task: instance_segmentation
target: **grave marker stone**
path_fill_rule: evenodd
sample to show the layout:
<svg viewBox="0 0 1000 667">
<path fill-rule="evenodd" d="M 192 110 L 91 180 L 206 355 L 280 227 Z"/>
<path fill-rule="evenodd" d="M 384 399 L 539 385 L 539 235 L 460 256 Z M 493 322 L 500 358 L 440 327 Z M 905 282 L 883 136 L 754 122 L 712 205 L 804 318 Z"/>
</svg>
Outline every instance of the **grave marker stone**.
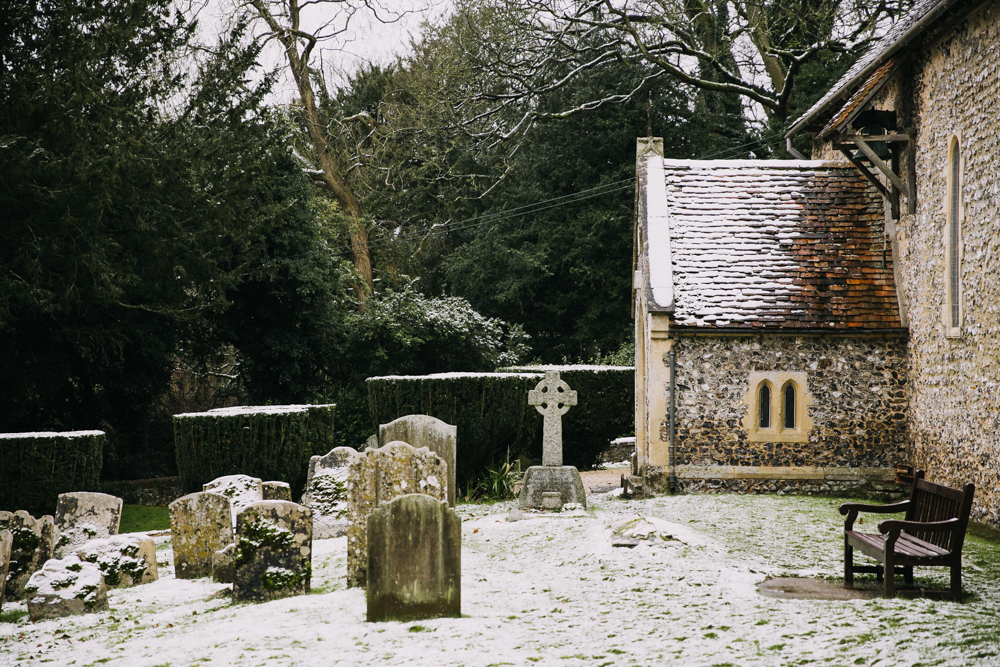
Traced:
<svg viewBox="0 0 1000 667">
<path fill-rule="evenodd" d="M 274 481 L 262 482 L 262 500 L 280 500 L 291 501 L 292 497 L 290 485 L 286 482 Z"/>
<path fill-rule="evenodd" d="M 350 522 L 348 517 L 349 507 L 347 492 L 347 486 L 351 459 L 360 455 L 357 451 L 348 447 L 337 447 L 322 457 L 314 455 L 310 460 L 306 485 L 301 502 L 313 510 L 313 520 L 314 540 L 342 536 L 346 534 Z"/>
<path fill-rule="evenodd" d="M 179 579 L 191 579 L 210 576 L 212 572 L 212 555 L 234 541 L 231 514 L 231 503 L 226 496 L 209 492 L 199 492 L 185 495 L 169 505 L 175 575 Z"/>
<path fill-rule="evenodd" d="M 368 556 L 367 545 L 367 520 L 371 513 L 383 502 L 387 502 L 397 497 L 413 493 L 424 494 L 439 500 L 447 500 L 445 476 L 447 472 L 444 460 L 426 448 L 415 449 L 405 442 L 391 442 L 380 448 L 366 451 L 350 461 L 350 476 L 347 489 L 350 506 L 350 525 L 347 532 L 347 586 L 352 587 L 365 587 Z"/>
<path fill-rule="evenodd" d="M 423 494 L 408 494 L 382 504 L 368 517 L 367 609 L 367 622 L 394 620 L 405 621 L 445 617 L 461 617 L 461 519 L 447 503 Z"/>
<path fill-rule="evenodd" d="M 71 554 L 75 554 L 79 547 L 91 540 L 107 538 L 118 533 L 123 502 L 121 498 L 102 493 L 84 492 L 61 493 L 58 497 L 55 519 L 55 524 L 59 532 L 54 558 L 62 558 Z"/>
<path fill-rule="evenodd" d="M 0 610 L 1 612 L 3 603 L 10 558 L 13 544 L 13 536 L 10 530 L 0 530 Z"/>
<path fill-rule="evenodd" d="M 385 443 L 396 441 L 404 442 L 418 449 L 424 446 L 442 458 L 447 465 L 447 497 L 449 505 L 455 507 L 456 481 L 457 427 L 429 415 L 406 415 L 386 424 L 381 424 L 379 428 L 379 441 Z"/>
<path fill-rule="evenodd" d="M 235 544 L 230 544 L 220 550 L 215 552 L 212 557 L 212 577 L 214 582 L 230 584 L 233 583 L 233 574 L 234 566 L 233 561 L 235 554 Z"/>
<path fill-rule="evenodd" d="M 45 562 L 42 568 L 32 575 L 25 588 L 29 617 L 32 622 L 41 620 L 109 610 L 106 585 L 98 565 L 81 561 L 76 555 L 70 555 L 63 559 L 51 559 Z"/>
<path fill-rule="evenodd" d="M 203 492 L 215 493 L 225 497 L 231 502 L 231 522 L 234 527 L 238 515 L 245 507 L 264 499 L 263 483 L 260 479 L 245 475 L 230 475 L 217 478 L 203 485 Z"/>
<path fill-rule="evenodd" d="M 77 555 L 81 561 L 97 564 L 103 575 L 106 586 L 110 588 L 125 588 L 156 581 L 158 576 L 155 548 L 152 538 L 141 534 L 125 534 L 88 542 L 79 549 Z"/>
<path fill-rule="evenodd" d="M 53 557 L 55 543 L 58 535 L 52 515 L 46 515 L 36 519 L 23 509 L 13 513 L 0 510 L 0 529 L 10 530 L 13 538 L 5 592 L 6 600 L 19 600 L 23 598 L 24 587 L 32 575 L 42 567 L 45 562 Z"/>
<path fill-rule="evenodd" d="M 542 461 L 544 466 L 562 466 L 562 415 L 566 414 L 572 406 L 577 405 L 577 392 L 570 389 L 567 383 L 561 380 L 558 372 L 546 371 L 543 379 L 534 390 L 528 391 L 528 403 L 536 408 L 539 413 L 543 415 L 543 456 Z"/>
<path fill-rule="evenodd" d="M 272 500 L 251 504 L 240 513 L 237 520 L 237 535 L 233 560 L 233 601 L 262 601 L 309 593 L 311 584 L 312 512 L 309 508 L 292 502 Z"/>
</svg>

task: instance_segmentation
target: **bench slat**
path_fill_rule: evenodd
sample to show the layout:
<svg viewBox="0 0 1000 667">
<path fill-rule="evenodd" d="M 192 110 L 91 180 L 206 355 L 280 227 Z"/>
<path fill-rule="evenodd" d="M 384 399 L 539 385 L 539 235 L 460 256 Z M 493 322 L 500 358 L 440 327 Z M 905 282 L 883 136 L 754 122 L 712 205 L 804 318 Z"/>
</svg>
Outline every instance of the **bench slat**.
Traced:
<svg viewBox="0 0 1000 667">
<path fill-rule="evenodd" d="M 950 552 L 935 545 L 902 532 L 895 545 L 894 553 L 911 558 L 936 558 L 947 556 Z M 869 534 L 849 531 L 847 534 L 872 547 L 879 550 L 884 550 L 886 536 Z"/>
</svg>

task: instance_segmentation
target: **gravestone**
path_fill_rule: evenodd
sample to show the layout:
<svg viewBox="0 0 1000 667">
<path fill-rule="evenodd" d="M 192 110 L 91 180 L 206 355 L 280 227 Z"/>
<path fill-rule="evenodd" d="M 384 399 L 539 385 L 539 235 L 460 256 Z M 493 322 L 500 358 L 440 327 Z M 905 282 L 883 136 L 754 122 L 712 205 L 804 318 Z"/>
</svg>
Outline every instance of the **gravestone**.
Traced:
<svg viewBox="0 0 1000 667">
<path fill-rule="evenodd" d="M 97 565 L 81 561 L 76 555 L 70 555 L 63 559 L 49 559 L 41 569 L 33 574 L 24 588 L 29 617 L 32 622 L 66 616 L 105 611 L 109 609 L 107 591 L 103 576 Z"/>
<path fill-rule="evenodd" d="M 286 482 L 274 481 L 262 482 L 262 500 L 280 500 L 291 501 L 292 497 L 290 485 Z"/>
<path fill-rule="evenodd" d="M 125 534 L 88 542 L 79 549 L 77 555 L 81 561 L 97 564 L 108 588 L 125 588 L 156 581 L 158 577 L 155 544 L 151 538 L 142 534 Z"/>
<path fill-rule="evenodd" d="M 63 558 L 68 555 L 75 554 L 79 547 L 91 540 L 117 535 L 119 527 L 123 502 L 121 498 L 102 493 L 84 492 L 72 492 L 59 495 L 54 519 L 59 535 L 54 554 L 54 558 Z"/>
<path fill-rule="evenodd" d="M 233 562 L 235 554 L 235 544 L 230 544 L 220 550 L 215 552 L 212 557 L 212 578 L 214 582 L 229 584 L 233 583 L 233 572 L 234 566 Z"/>
<path fill-rule="evenodd" d="M 2 612 L 2 608 L 11 552 L 13 544 L 13 536 L 10 530 L 0 530 L 0 612 Z"/>
<path fill-rule="evenodd" d="M 520 509 L 531 509 L 559 510 L 563 505 L 576 504 L 586 508 L 586 493 L 578 471 L 574 466 L 562 466 L 562 436 L 561 419 L 570 407 L 577 404 L 577 392 L 570 389 L 556 371 L 546 371 L 544 378 L 534 389 L 528 392 L 528 403 L 543 415 L 543 466 L 531 466 L 525 472 L 519 497 Z M 558 499 L 551 494 L 558 493 Z"/>
<path fill-rule="evenodd" d="M 351 459 L 360 455 L 357 451 L 348 447 L 337 447 L 322 457 L 313 455 L 310 460 L 306 486 L 300 503 L 313 509 L 313 539 L 322 539 L 342 536 L 346 534 L 350 522 L 348 517 L 349 505 L 347 495 L 347 484 Z"/>
<path fill-rule="evenodd" d="M 231 522 L 234 527 L 238 515 L 245 507 L 264 499 L 263 490 L 263 484 L 261 480 L 247 475 L 230 475 L 217 478 L 203 485 L 203 492 L 215 493 L 224 496 L 231 502 Z"/>
<path fill-rule="evenodd" d="M 309 593 L 311 584 L 312 512 L 309 508 L 292 502 L 271 500 L 248 505 L 238 516 L 233 564 L 233 600 L 237 602 L 246 601 L 264 601 Z"/>
<path fill-rule="evenodd" d="M 461 618 L 461 519 L 447 503 L 423 494 L 408 494 L 382 504 L 368 518 L 367 533 L 368 543 L 367 582 L 367 622 L 395 620 L 406 621 L 445 617 Z"/>
<path fill-rule="evenodd" d="M 36 519 L 23 509 L 13 513 L 0 510 L 0 529 L 10 530 L 13 539 L 5 591 L 6 600 L 19 600 L 23 598 L 24 588 L 32 574 L 41 569 L 44 563 L 53 557 L 55 543 L 58 535 L 52 515 L 46 515 Z"/>
<path fill-rule="evenodd" d="M 179 579 L 192 579 L 210 576 L 212 572 L 212 558 L 214 553 L 234 541 L 231 514 L 231 503 L 226 496 L 210 492 L 200 492 L 185 495 L 169 505 L 175 575 Z"/>
<path fill-rule="evenodd" d="M 386 424 L 381 424 L 379 428 L 379 441 L 385 443 L 396 441 L 406 442 L 415 448 L 425 447 L 442 458 L 447 465 L 447 498 L 450 506 L 455 507 L 457 440 L 457 427 L 429 415 L 406 415 Z"/>
<path fill-rule="evenodd" d="M 365 587 L 368 556 L 367 545 L 367 526 L 368 518 L 382 502 L 388 502 L 400 496 L 415 493 L 428 495 L 438 500 L 447 500 L 445 476 L 447 472 L 444 460 L 426 448 L 416 449 L 403 442 L 391 442 L 380 448 L 367 451 L 351 460 L 347 492 L 350 505 L 350 523 L 347 533 L 347 587 Z"/>
</svg>

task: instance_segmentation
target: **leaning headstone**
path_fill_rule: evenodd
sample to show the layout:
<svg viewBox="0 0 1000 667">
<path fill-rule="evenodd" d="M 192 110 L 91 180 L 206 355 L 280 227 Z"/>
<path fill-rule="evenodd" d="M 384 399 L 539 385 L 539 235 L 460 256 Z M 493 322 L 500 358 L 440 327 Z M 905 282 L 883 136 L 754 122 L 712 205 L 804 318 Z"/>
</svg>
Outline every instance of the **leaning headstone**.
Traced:
<svg viewBox="0 0 1000 667">
<path fill-rule="evenodd" d="M 32 575 L 25 588 L 29 617 L 32 622 L 36 621 L 67 616 L 104 611 L 109 609 L 107 591 L 101 571 L 97 565 L 81 561 L 76 555 L 70 555 L 63 559 L 49 559 L 40 570 Z"/>
<path fill-rule="evenodd" d="M 450 506 L 455 507 L 457 440 L 457 427 L 429 415 L 406 415 L 386 424 L 381 424 L 379 428 L 379 440 L 383 443 L 395 441 L 405 442 L 416 448 L 426 447 L 432 452 L 443 458 L 447 465 L 447 498 Z"/>
<path fill-rule="evenodd" d="M 0 529 L 10 530 L 13 539 L 5 591 L 6 600 L 22 600 L 24 588 L 32 574 L 41 569 L 44 563 L 53 557 L 55 543 L 58 535 L 52 515 L 46 515 L 36 519 L 23 509 L 13 513 L 0 510 Z"/>
<path fill-rule="evenodd" d="M 307 507 L 287 501 L 262 501 L 246 507 L 237 518 L 237 535 L 233 560 L 233 601 L 263 601 L 309 593 L 311 583 L 312 511 Z"/>
<path fill-rule="evenodd" d="M 444 460 L 426 448 L 416 449 L 403 442 L 391 442 L 380 448 L 367 451 L 351 460 L 347 493 L 350 505 L 350 525 L 347 532 L 347 587 L 365 587 L 368 555 L 367 546 L 367 521 L 369 516 L 381 503 L 390 501 L 400 496 L 415 493 L 428 495 L 438 500 L 447 500 L 446 484 L 444 480 L 447 470 Z"/>
<path fill-rule="evenodd" d="M 313 521 L 314 539 L 322 539 L 346 535 L 349 524 L 349 506 L 347 494 L 347 485 L 351 460 L 359 455 L 357 451 L 348 447 L 337 447 L 323 457 L 313 456 L 310 460 L 306 486 L 301 503 L 313 509 Z"/>
<path fill-rule="evenodd" d="M 558 509 L 565 505 L 576 504 L 586 507 L 586 493 L 578 471 L 574 466 L 562 466 L 562 438 L 561 419 L 570 407 L 577 404 L 577 392 L 571 390 L 555 371 L 546 371 L 544 378 L 534 389 L 528 392 L 528 403 L 543 415 L 543 466 L 531 466 L 525 472 L 519 497 L 520 509 Z M 554 495 L 545 495 L 558 493 L 558 504 Z"/>
<path fill-rule="evenodd" d="M 210 576 L 212 572 L 212 557 L 215 552 L 233 542 L 233 532 L 229 499 L 223 495 L 207 492 L 187 494 L 169 505 L 175 575 L 179 579 L 192 579 Z"/>
<path fill-rule="evenodd" d="M 288 483 L 279 481 L 268 481 L 262 483 L 262 490 L 263 500 L 280 500 L 291 501 L 292 497 L 290 485 Z"/>
<path fill-rule="evenodd" d="M 6 582 L 7 578 L 11 551 L 13 544 L 13 534 L 8 530 L 0 530 L 0 611 L 2 611 L 2 607 Z"/>
<path fill-rule="evenodd" d="M 245 507 L 264 499 L 263 492 L 263 484 L 260 479 L 244 475 L 230 475 L 217 478 L 203 485 L 203 491 L 218 494 L 226 497 L 231 502 L 232 522 L 234 527 L 238 515 Z"/>
<path fill-rule="evenodd" d="M 368 519 L 367 608 L 367 622 L 395 620 L 402 621 L 461 616 L 461 519 L 447 503 L 423 494 L 408 494 L 381 505 Z"/>
<path fill-rule="evenodd" d="M 105 583 L 108 588 L 125 588 L 156 581 L 158 577 L 155 544 L 151 538 L 142 534 L 125 534 L 88 542 L 80 548 L 77 554 L 81 561 L 97 564 L 103 574 Z"/>
<path fill-rule="evenodd" d="M 212 577 L 214 582 L 219 583 L 229 584 L 233 583 L 233 577 L 235 549 L 236 544 L 230 544 L 220 550 L 215 552 L 212 557 Z"/>
<path fill-rule="evenodd" d="M 105 538 L 118 534 L 123 503 L 122 499 L 108 494 L 88 492 L 61 493 L 58 497 L 55 519 L 55 524 L 59 531 L 54 557 L 59 559 L 76 552 L 80 546 L 91 540 Z"/>
</svg>

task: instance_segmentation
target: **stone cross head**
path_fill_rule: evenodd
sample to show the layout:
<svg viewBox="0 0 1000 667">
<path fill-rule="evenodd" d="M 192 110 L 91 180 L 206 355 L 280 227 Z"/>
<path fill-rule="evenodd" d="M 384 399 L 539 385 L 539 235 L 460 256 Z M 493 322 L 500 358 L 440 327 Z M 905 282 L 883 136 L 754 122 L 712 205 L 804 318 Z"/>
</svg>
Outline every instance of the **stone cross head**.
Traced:
<svg viewBox="0 0 1000 667">
<path fill-rule="evenodd" d="M 562 466 L 562 440 L 561 417 L 573 406 L 577 405 L 577 392 L 570 389 L 567 383 L 561 380 L 557 371 L 546 371 L 544 379 L 532 390 L 528 392 L 528 403 L 544 416 L 543 429 L 543 466 Z"/>
</svg>

